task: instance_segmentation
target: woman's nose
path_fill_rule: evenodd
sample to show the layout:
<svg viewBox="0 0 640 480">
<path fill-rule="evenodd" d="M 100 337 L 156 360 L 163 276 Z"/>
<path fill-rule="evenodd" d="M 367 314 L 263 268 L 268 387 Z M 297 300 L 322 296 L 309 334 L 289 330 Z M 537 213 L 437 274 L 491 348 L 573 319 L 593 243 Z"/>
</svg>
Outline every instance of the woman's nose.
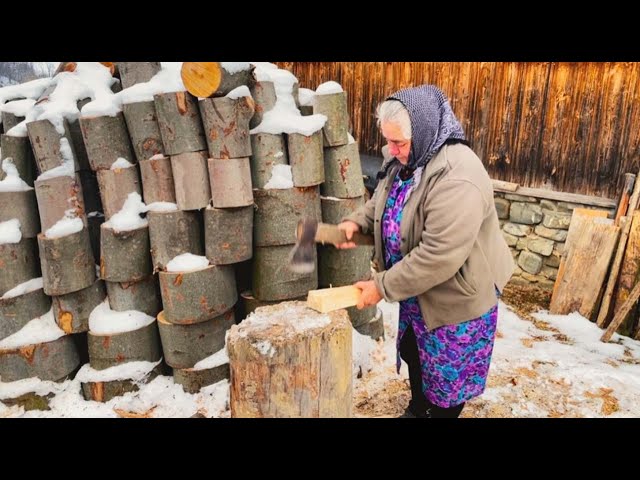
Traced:
<svg viewBox="0 0 640 480">
<path fill-rule="evenodd" d="M 396 145 L 392 143 L 388 143 L 389 148 L 388 149 L 390 154 L 394 156 L 398 154 L 399 153 L 399 149 Z"/>
</svg>

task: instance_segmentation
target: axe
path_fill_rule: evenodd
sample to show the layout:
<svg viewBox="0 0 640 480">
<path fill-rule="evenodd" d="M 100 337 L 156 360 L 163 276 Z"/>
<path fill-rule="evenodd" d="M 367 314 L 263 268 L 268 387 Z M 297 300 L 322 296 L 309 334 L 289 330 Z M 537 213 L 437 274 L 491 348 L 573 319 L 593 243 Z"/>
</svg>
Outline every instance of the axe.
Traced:
<svg viewBox="0 0 640 480">
<path fill-rule="evenodd" d="M 354 232 L 351 240 L 347 240 L 346 233 L 335 225 L 317 222 L 316 219 L 306 218 L 299 221 L 296 230 L 296 235 L 297 241 L 290 255 L 289 267 L 291 271 L 302 274 L 311 273 L 314 269 L 314 253 L 315 243 L 330 244 L 336 245 L 347 242 L 353 242 L 357 245 L 374 245 L 374 240 L 373 236 L 363 234 L 359 232 Z"/>
</svg>

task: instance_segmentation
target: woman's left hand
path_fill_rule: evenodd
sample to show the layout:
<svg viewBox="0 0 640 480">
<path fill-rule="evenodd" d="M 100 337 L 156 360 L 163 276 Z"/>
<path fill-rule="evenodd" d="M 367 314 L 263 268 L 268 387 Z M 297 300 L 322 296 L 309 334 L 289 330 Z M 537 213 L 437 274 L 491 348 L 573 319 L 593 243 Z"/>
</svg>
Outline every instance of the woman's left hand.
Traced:
<svg viewBox="0 0 640 480">
<path fill-rule="evenodd" d="M 374 281 L 370 280 L 371 281 L 361 281 L 354 284 L 354 286 L 362 291 L 360 299 L 357 305 L 357 309 L 362 309 L 369 306 L 376 305 L 383 298 L 379 292 L 376 286 Z"/>
</svg>

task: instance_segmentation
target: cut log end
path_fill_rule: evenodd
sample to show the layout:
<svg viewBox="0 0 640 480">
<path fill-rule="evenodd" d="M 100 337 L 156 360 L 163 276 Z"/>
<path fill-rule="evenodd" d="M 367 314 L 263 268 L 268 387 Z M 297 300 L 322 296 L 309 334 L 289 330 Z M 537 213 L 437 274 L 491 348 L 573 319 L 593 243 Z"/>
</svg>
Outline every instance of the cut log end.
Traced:
<svg viewBox="0 0 640 480">
<path fill-rule="evenodd" d="M 181 69 L 181 77 L 184 85 L 187 91 L 196 97 L 205 98 L 209 97 L 217 91 L 220 85 L 222 78 L 222 68 L 219 62 L 184 62 Z"/>
</svg>

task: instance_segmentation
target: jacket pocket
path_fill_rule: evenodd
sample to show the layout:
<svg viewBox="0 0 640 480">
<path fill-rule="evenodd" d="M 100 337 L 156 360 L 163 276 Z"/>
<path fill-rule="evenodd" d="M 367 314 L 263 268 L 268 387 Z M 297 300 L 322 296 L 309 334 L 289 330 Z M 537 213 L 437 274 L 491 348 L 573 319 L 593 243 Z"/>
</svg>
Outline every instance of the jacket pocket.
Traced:
<svg viewBox="0 0 640 480">
<path fill-rule="evenodd" d="M 477 287 L 473 278 L 473 276 L 469 270 L 466 263 L 456 272 L 454 278 L 456 282 L 457 282 L 461 289 L 469 295 L 473 295 L 477 294 Z"/>
</svg>

